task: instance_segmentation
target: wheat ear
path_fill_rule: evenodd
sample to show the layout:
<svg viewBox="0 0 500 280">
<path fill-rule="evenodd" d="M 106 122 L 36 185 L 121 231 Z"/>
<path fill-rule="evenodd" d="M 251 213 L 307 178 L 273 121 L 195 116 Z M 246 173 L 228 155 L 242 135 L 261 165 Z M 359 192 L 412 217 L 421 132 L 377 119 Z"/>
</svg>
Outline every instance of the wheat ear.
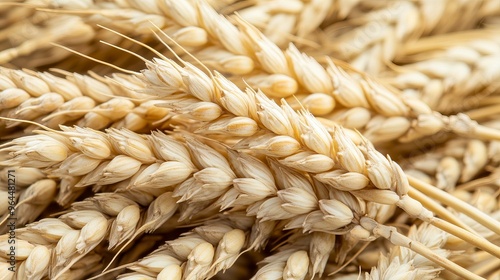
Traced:
<svg viewBox="0 0 500 280">
<path fill-rule="evenodd" d="M 248 223 L 237 222 L 222 218 L 222 220 L 212 220 L 205 223 L 205 225 L 199 226 L 180 237 L 166 242 L 166 244 L 160 247 L 140 260 L 133 263 L 120 266 L 91 278 L 94 279 L 113 271 L 127 268 L 141 274 L 160 278 L 170 276 L 176 279 L 207 279 L 212 277 L 220 271 L 224 271 L 231 266 L 239 255 L 240 250 L 245 246 L 247 237 L 246 232 L 254 219 L 247 219 Z"/>
<path fill-rule="evenodd" d="M 35 32 L 31 33 L 27 33 L 34 36 L 23 40 L 16 46 L 5 49 L 0 52 L 0 63 L 4 64 L 20 56 L 28 55 L 36 51 L 37 49 L 50 47 L 52 42 L 58 42 L 73 45 L 84 44 L 90 41 L 94 35 L 94 30 L 88 25 L 83 22 L 80 18 L 68 16 L 63 17 L 47 17 L 44 22 L 46 28 L 41 28 L 28 22 L 22 22 L 14 29 L 24 28 L 28 28 Z M 59 56 L 53 56 L 57 60 L 62 58 Z M 47 60 L 47 64 L 52 61 Z"/>
<path fill-rule="evenodd" d="M 207 90 L 209 93 L 208 95 L 199 91 L 199 89 L 197 89 L 196 93 L 200 99 L 201 98 L 203 100 L 210 100 L 211 97 L 209 96 L 213 96 L 214 93 L 210 93 L 211 92 L 213 92 L 213 89 L 207 89 Z M 483 242 L 481 241 L 476 238 L 468 238 L 470 242 L 472 242 L 475 244 L 479 244 Z M 438 223 L 437 220 L 433 223 L 439 224 L 440 227 L 443 227 L 442 221 Z M 241 108 L 238 114 L 245 113 L 245 111 L 241 111 Z M 243 98 L 237 98 L 240 100 L 246 100 Z M 358 196 L 362 194 L 358 192 Z M 449 226 L 446 230 L 450 230 Z M 232 110 L 237 109 L 235 108 L 231 108 Z M 231 90 L 234 92 L 235 90 L 236 89 Z M 461 236 L 466 236 L 462 234 L 461 234 Z M 283 131 L 285 130 L 280 130 Z M 483 246 L 485 245 L 480 245 Z"/>
<path fill-rule="evenodd" d="M 289 200 L 290 206 L 289 212 L 281 214 L 279 213 L 273 214 L 273 212 L 270 212 L 272 208 L 268 209 L 264 207 L 260 207 L 260 213 L 257 213 L 257 217 L 267 217 L 273 219 L 278 219 L 291 218 L 298 214 L 303 213 L 307 213 L 317 207 L 315 201 L 314 196 L 311 196 L 313 204 L 313 208 L 306 205 L 302 206 L 303 202 L 297 205 L 294 205 L 299 202 L 295 202 L 294 196 L 292 191 L 298 191 L 301 189 L 292 188 L 288 188 L 291 196 L 287 195 L 285 197 L 285 193 L 282 194 L 281 198 L 272 198 L 268 200 L 269 206 L 275 205 L 277 203 L 282 199 Z M 129 156 L 134 156 L 143 161 L 147 163 L 152 161 L 154 157 L 152 152 L 144 154 L 145 151 L 147 151 L 147 142 L 141 141 L 140 138 L 135 137 L 135 144 L 130 146 L 123 146 L 119 144 L 123 141 L 118 140 L 117 142 L 115 139 L 117 146 L 113 149 L 119 150 L 128 155 L 118 156 L 111 160 L 117 162 L 129 158 L 128 161 L 132 160 Z M 68 149 L 63 143 L 68 144 L 72 142 L 68 139 L 65 139 L 61 137 L 65 134 L 73 135 L 75 140 L 82 138 L 78 138 L 78 133 L 70 130 L 66 129 L 68 131 L 59 132 L 55 131 L 48 134 L 53 134 L 59 141 L 52 140 L 53 144 L 49 145 L 45 144 L 40 146 L 46 148 L 50 146 L 60 148 L 61 153 L 55 154 L 51 153 L 50 157 L 46 163 L 44 163 L 47 167 L 52 165 L 60 161 L 64 161 Z M 197 186 L 195 183 L 194 185 L 191 178 L 184 183 L 187 183 L 184 188 L 182 184 L 173 192 L 178 196 L 182 195 L 181 201 L 188 199 L 196 201 L 193 195 L 201 195 L 200 198 L 202 197 L 206 200 L 208 197 L 207 196 L 210 192 L 204 192 L 200 193 L 197 191 L 191 194 L 189 190 Z M 100 169 L 96 169 L 98 170 L 96 174 L 91 176 L 99 175 L 93 181 L 89 182 L 90 184 L 94 183 L 98 183 L 102 180 L 101 184 L 110 184 L 118 182 L 127 178 L 132 175 L 127 175 L 124 177 L 119 173 L 112 173 L 118 176 L 109 177 L 106 172 L 102 173 L 103 177 L 101 179 L 99 176 Z M 344 212 L 338 212 L 338 210 L 334 210 L 334 204 L 338 207 L 343 206 L 348 211 L 345 213 L 349 213 L 351 211 L 341 201 L 334 200 L 328 201 L 320 202 L 320 207 L 324 208 L 325 213 L 329 213 L 329 211 L 333 211 L 339 215 Z M 197 158 L 198 164 L 203 164 L 201 165 L 206 168 L 200 172 L 200 177 L 202 173 L 214 169 L 212 163 L 208 163 L 205 158 L 201 157 Z M 337 218 L 332 221 L 331 227 L 335 225 L 337 228 L 350 224 L 352 218 L 340 219 Z M 223 193 L 232 182 L 224 183 L 228 180 L 219 182 L 220 186 L 215 193 L 211 194 L 214 198 Z M 316 229 L 315 224 L 320 221 L 315 218 L 304 224 L 305 229 L 316 230 L 324 228 L 324 225 Z M 29 159 L 28 155 L 33 153 L 23 155 L 19 153 L 20 157 L 15 158 L 16 161 L 22 160 L 22 161 L 28 163 L 27 159 Z M 92 138 L 97 139 L 101 142 L 105 140 L 105 135 L 99 134 L 96 132 L 94 132 L 95 136 Z M 94 149 L 86 152 L 90 155 L 96 156 L 96 152 L 102 150 L 102 147 L 96 146 L 101 149 L 97 150 Z M 195 142 L 191 142 L 192 147 L 191 145 L 190 149 L 199 149 L 204 147 L 199 145 Z M 109 156 L 109 147 L 108 152 L 100 155 L 99 154 L 100 158 L 105 158 Z M 42 135 L 41 139 L 45 138 L 44 141 L 49 141 L 50 137 L 47 135 Z M 41 155 L 43 158 L 43 154 L 38 153 L 32 154 L 37 156 L 39 160 Z M 386 198 L 383 200 L 376 200 L 384 203 L 388 203 Z M 76 141 L 72 140 L 77 144 L 85 144 L 80 141 Z M 219 162 L 223 163 L 224 158 L 220 156 Z M 194 179 L 201 180 L 202 178 L 195 175 Z M 207 154 L 207 152 L 201 152 L 199 153 L 194 153 L 195 155 L 200 154 Z M 133 159 L 134 163 L 135 162 L 138 162 L 139 165 L 135 164 L 135 165 L 140 166 L 140 161 Z M 318 212 L 319 218 L 324 215 L 322 212 Z M 22 143 L 26 140 L 20 139 L 17 143 Z M 6 151 L 11 150 L 16 150 L 16 148 L 11 147 Z M 381 199 L 382 197 L 377 195 L 374 199 Z M 231 169 L 228 164 L 228 172 L 232 173 Z M 219 186 L 212 183 L 206 186 L 212 185 L 215 187 Z M 273 217 L 268 215 L 271 214 L 275 215 L 278 214 L 278 216 Z M 360 195 L 360 191 L 356 191 L 355 194 Z M 37 165 L 43 163 L 43 160 L 39 163 L 34 163 Z M 221 164 L 217 164 L 218 168 L 222 167 Z M 363 195 L 362 198 L 366 198 L 368 196 Z M 210 152 L 215 156 L 214 151 Z M 118 134 L 117 137 L 123 137 Z M 209 165 L 203 165 L 204 162 Z M 408 199 L 404 199 L 404 201 L 409 201 Z M 483 245 L 476 242 L 475 244 Z M 92 139 L 87 137 L 84 139 Z M 143 152 L 139 153 L 137 151 L 143 151 Z M 123 173 L 124 175 L 131 173 Z M 311 188 L 309 186 L 306 190 Z M 129 133 L 130 136 L 134 135 Z M 58 155 L 55 158 L 54 155 Z M 102 170 L 106 170 L 106 167 Z M 76 148 L 74 145 L 73 143 L 73 147 Z M 79 148 L 84 147 L 84 145 Z M 219 174 L 221 170 L 219 169 Z M 23 157 L 25 157 L 24 161 Z M 195 188 L 194 190 L 199 188 Z M 206 189 L 209 191 L 210 189 Z M 249 210 L 250 212 L 253 210 Z M 341 185 L 337 186 L 340 187 Z M 342 222 L 339 224 L 337 223 Z M 285 216 L 282 215 L 285 214 Z M 432 220 L 435 221 L 435 219 Z"/>
<path fill-rule="evenodd" d="M 164 119 L 168 116 L 168 110 L 154 106 L 158 101 L 144 99 L 149 97 L 139 93 L 142 85 L 139 81 L 130 76 L 116 74 L 109 78 L 100 77 L 94 74 L 89 76 L 69 73 L 61 71 L 66 75 L 65 79 L 46 72 L 37 72 L 25 70 L 13 70 L 6 68 L 1 68 L 2 81 L 0 103 L 0 115 L 21 120 L 31 120 L 56 129 L 60 124 L 71 123 L 76 123 L 81 126 L 90 127 L 97 129 L 101 129 L 111 125 L 122 126 L 135 130 L 145 130 L 158 127 L 157 122 Z M 13 128 L 22 126 L 22 122 L 8 121 L 3 121 L 7 134 Z M 35 126 L 30 126 L 27 131 L 33 130 Z"/>
<path fill-rule="evenodd" d="M 331 54 L 351 63 L 355 67 L 373 74 L 381 72 L 387 63 L 395 59 L 398 55 L 401 45 L 409 45 L 420 37 L 460 30 L 470 29 L 484 16 L 497 13 L 499 8 L 492 1 L 472 2 L 463 3 L 456 6 L 445 0 L 436 5 L 421 0 L 419 1 L 406 1 L 387 4 L 380 8 L 378 3 L 367 5 L 374 7 L 372 11 L 352 19 L 349 23 L 342 22 L 327 29 L 327 34 L 336 40 L 328 43 L 326 48 L 331 50 Z M 476 13 L 469 12 L 462 14 L 457 12 L 460 8 L 463 12 L 472 9 L 480 12 Z M 337 27 L 347 25 L 351 27 L 347 32 Z M 378 32 L 371 32 L 374 22 L 376 22 Z M 372 62 L 375 57 L 377 62 Z"/>
<path fill-rule="evenodd" d="M 326 69 L 313 59 L 299 52 L 292 44 L 285 53 L 275 46 L 254 27 L 240 19 L 238 23 L 246 41 L 251 42 L 248 46 L 252 48 L 251 53 L 257 53 L 256 58 L 264 71 L 271 74 L 297 78 L 296 83 L 302 86 L 310 93 L 324 93 L 333 95 L 335 102 L 347 107 L 362 107 L 370 109 L 381 115 L 378 119 L 374 119 L 362 126 L 373 141 L 385 141 L 395 139 L 406 142 L 445 130 L 465 135 L 471 132 L 482 138 L 495 138 L 500 136 L 498 131 L 480 126 L 463 114 L 447 117 L 431 110 L 427 105 L 416 100 L 405 102 L 400 94 L 393 92 L 365 74 L 361 73 L 347 73 L 342 67 L 350 67 L 329 60 Z M 268 96 L 286 97 L 288 95 L 274 94 L 267 89 L 273 84 L 266 81 L 260 83 L 253 83 L 261 78 L 251 76 L 245 80 L 252 86 L 261 88 Z M 207 12 L 207 17 L 216 17 L 212 14 Z M 284 82 L 276 80 L 280 87 Z M 391 128 L 383 130 L 379 128 L 387 126 Z M 293 89 L 290 94 L 296 93 Z"/>
<path fill-rule="evenodd" d="M 191 76 L 190 79 L 184 79 L 184 83 L 190 82 L 203 77 L 205 85 L 205 93 L 201 89 L 189 84 L 185 86 L 192 90 L 192 94 L 205 102 L 213 100 L 230 112 L 239 116 L 250 117 L 263 124 L 263 126 L 278 134 L 284 134 L 294 138 L 302 134 L 314 138 L 309 139 L 304 136 L 296 140 L 303 143 L 307 147 L 320 154 L 327 155 L 331 154 L 329 144 L 331 137 L 323 132 L 324 139 L 316 138 L 309 132 L 300 132 L 303 128 L 295 121 L 301 117 L 290 110 L 286 110 L 287 106 L 285 103 L 282 108 L 275 105 L 262 95 L 253 93 L 255 95 L 257 104 L 261 103 L 260 110 L 264 110 L 259 114 L 255 105 L 252 105 L 245 93 L 244 93 L 218 74 L 215 78 L 217 82 L 210 86 L 209 78 L 202 76 L 201 72 L 197 72 L 196 76 Z M 150 68 L 152 72 L 144 72 L 146 80 L 152 78 L 151 74 L 157 71 L 161 72 L 157 74 L 160 78 L 163 72 L 161 67 Z M 156 79 L 150 81 L 155 87 L 159 87 L 165 83 L 168 89 L 170 85 L 163 80 Z M 309 126 L 321 128 L 320 124 L 314 125 L 315 120 L 304 115 L 304 123 L 309 123 Z M 233 107 L 234 103 L 226 103 L 228 99 L 238 100 L 239 104 L 246 103 L 246 105 L 238 105 L 238 107 Z M 169 61 L 172 66 L 168 69 L 180 69 L 173 62 Z M 273 109 L 275 113 L 270 112 L 266 113 L 264 111 Z M 187 64 L 189 71 L 193 71 L 191 66 Z M 268 120 L 275 119 L 274 123 Z M 218 95 L 222 95 L 219 100 Z M 186 76 L 190 72 L 186 72 Z M 218 88 L 221 88 L 219 93 Z"/>
<path fill-rule="evenodd" d="M 441 189 L 452 192 L 459 183 L 466 183 L 475 177 L 487 167 L 487 165 L 493 163 L 493 159 L 495 152 L 495 148 L 494 141 L 488 142 L 475 139 L 453 139 L 445 143 L 441 146 L 427 153 L 404 159 L 403 163 L 407 162 L 405 169 L 409 170 L 418 176 Z"/>
<path fill-rule="evenodd" d="M 416 42 L 409 47 L 408 54 L 402 55 L 400 60 L 406 63 L 395 69 L 393 73 L 387 73 L 390 83 L 408 94 L 417 95 L 432 108 L 444 114 L 450 114 L 474 108 L 479 105 L 479 100 L 494 92 L 496 87 L 492 82 L 497 80 L 500 73 L 491 62 L 497 60 L 500 53 L 498 49 L 499 39 L 494 30 L 476 30 L 460 33 L 427 38 Z M 478 110 L 469 116 L 475 119 L 482 117 L 488 111 L 484 110 Z M 460 105 L 449 102 L 455 98 L 460 98 L 464 101 Z M 460 35 L 475 38 L 469 42 L 465 42 L 463 38 L 459 38 Z"/>
</svg>

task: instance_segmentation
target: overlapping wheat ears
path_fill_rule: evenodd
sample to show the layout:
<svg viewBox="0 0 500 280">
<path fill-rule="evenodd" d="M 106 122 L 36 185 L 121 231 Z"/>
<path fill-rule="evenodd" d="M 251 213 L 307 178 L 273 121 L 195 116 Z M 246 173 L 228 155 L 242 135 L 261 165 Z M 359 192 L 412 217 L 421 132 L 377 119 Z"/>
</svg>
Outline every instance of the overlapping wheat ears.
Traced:
<svg viewBox="0 0 500 280">
<path fill-rule="evenodd" d="M 252 1 L 165 0 L 79 1 L 23 1 L 0 3 L 0 128 L 1 138 L 0 237 L 1 279 L 434 279 L 497 279 L 500 275 L 500 205 L 499 201 L 500 125 L 499 121 L 500 35 L 500 2 L 493 0 L 454 1 L 284 0 Z M 9 198 L 9 173 L 16 171 L 16 198 Z M 10 202 L 15 203 L 16 229 L 9 229 Z M 15 264 L 10 264 L 11 238 L 15 236 Z"/>
</svg>

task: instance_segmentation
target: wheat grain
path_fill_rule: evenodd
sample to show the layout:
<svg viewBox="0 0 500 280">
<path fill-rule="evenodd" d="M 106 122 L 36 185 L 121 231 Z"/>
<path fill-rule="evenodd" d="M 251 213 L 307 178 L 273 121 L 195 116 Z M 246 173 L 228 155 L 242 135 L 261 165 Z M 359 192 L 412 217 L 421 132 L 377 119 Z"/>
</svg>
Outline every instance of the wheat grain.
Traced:
<svg viewBox="0 0 500 280">
<path fill-rule="evenodd" d="M 44 180 L 39 180 L 28 187 L 24 191 L 18 195 L 18 200 L 14 210 L 19 217 L 16 222 L 20 227 L 28 223 L 35 221 L 41 214 L 47 208 L 54 198 L 56 193 L 57 184 L 54 180 L 48 179 L 42 179 Z M 2 219 L 2 225 L 6 218 L 11 215 L 6 211 L 2 215 L 5 219 Z"/>
</svg>

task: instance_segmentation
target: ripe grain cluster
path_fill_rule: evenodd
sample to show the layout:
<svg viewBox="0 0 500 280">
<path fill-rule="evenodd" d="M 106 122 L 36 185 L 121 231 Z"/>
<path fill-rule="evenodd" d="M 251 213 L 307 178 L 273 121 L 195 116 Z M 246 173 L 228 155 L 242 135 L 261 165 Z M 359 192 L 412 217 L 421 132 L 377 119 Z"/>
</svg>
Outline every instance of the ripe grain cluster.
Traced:
<svg viewBox="0 0 500 280">
<path fill-rule="evenodd" d="M 0 279 L 170 279 L 181 280 L 222 279 L 342 279 L 484 279 L 500 279 L 500 2 L 496 0 L 397 0 L 268 0 L 264 1 L 212 0 L 19 0 L 0 4 Z"/>
</svg>

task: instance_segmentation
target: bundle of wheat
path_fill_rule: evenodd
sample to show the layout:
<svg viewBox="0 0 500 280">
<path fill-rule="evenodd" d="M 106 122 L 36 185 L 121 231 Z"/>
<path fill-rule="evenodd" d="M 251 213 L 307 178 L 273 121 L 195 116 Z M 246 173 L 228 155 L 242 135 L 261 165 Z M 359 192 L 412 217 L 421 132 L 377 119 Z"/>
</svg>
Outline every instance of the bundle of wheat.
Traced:
<svg viewBox="0 0 500 280">
<path fill-rule="evenodd" d="M 290 1 L 127 0 L 27 1 L 0 3 L 0 158 L 0 266 L 2 279 L 360 279 L 493 279 L 500 277 L 499 128 L 497 87 L 499 45 L 497 16 L 500 12 L 499 1 L 391 1 L 294 0 Z"/>
</svg>

